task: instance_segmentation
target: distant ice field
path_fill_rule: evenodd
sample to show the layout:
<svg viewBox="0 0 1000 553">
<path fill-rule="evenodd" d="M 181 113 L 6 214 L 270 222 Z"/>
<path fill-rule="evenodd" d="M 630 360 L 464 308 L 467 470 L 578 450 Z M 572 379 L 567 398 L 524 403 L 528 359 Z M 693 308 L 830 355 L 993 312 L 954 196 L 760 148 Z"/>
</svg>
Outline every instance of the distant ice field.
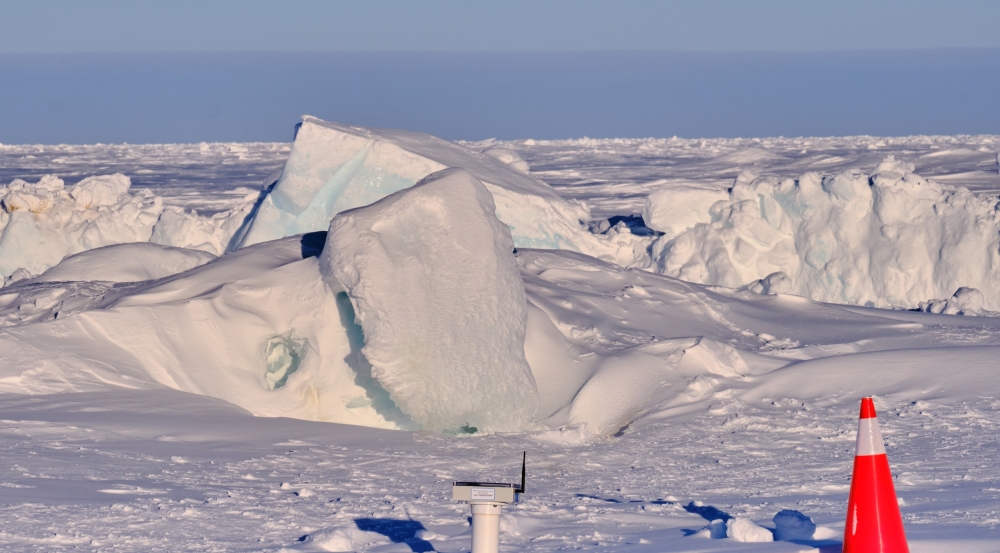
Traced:
<svg viewBox="0 0 1000 553">
<path fill-rule="evenodd" d="M 532 173 L 550 184 L 566 197 L 588 201 L 594 215 L 607 216 L 641 213 L 646 196 L 657 188 L 693 184 L 723 188 L 732 187 L 733 179 L 744 169 L 751 168 L 778 178 L 794 178 L 809 171 L 831 174 L 853 169 L 868 172 L 889 154 L 916 165 L 915 172 L 938 182 L 965 187 L 976 193 L 991 194 L 1000 193 L 997 156 L 1000 151 L 1000 135 L 976 136 L 924 136 L 885 138 L 865 136 L 852 137 L 797 138 L 697 139 L 663 138 L 630 139 L 522 140 L 502 142 L 505 146 L 518 151 L 531 167 Z M 474 144 L 483 145 L 496 143 L 488 141 Z"/>
<path fill-rule="evenodd" d="M 915 164 L 916 173 L 942 183 L 964 187 L 979 194 L 1000 194 L 997 156 L 1000 151 L 1000 135 L 969 136 L 851 137 L 710 139 L 653 138 L 485 141 L 464 143 L 473 147 L 503 146 L 517 151 L 530 167 L 531 172 L 555 188 L 563 197 L 587 201 L 594 216 L 641 214 L 647 194 L 658 188 L 695 183 L 722 189 L 730 187 L 734 178 L 748 166 L 779 177 L 796 177 L 808 171 L 835 173 L 851 169 L 870 171 L 888 154 Z M 193 144 L 0 145 L 0 184 L 19 178 L 34 181 L 46 174 L 55 174 L 71 184 L 87 176 L 120 172 L 132 178 L 133 188 L 148 188 L 166 203 L 208 215 L 234 208 L 246 194 L 255 190 L 273 171 L 280 170 L 289 153 L 290 143 L 213 143 Z"/>
<path fill-rule="evenodd" d="M 7 183 L 17 178 L 35 182 L 43 175 L 51 174 L 61 177 L 70 185 L 88 176 L 121 173 L 131 178 L 133 189 L 147 188 L 164 199 L 166 204 L 197 211 L 202 215 L 210 215 L 231 209 L 247 194 L 256 191 L 267 176 L 282 167 L 289 150 L 289 143 L 243 143 L 215 144 L 169 144 L 147 145 L 113 144 L 78 145 L 0 145 L 0 183 Z"/>
</svg>

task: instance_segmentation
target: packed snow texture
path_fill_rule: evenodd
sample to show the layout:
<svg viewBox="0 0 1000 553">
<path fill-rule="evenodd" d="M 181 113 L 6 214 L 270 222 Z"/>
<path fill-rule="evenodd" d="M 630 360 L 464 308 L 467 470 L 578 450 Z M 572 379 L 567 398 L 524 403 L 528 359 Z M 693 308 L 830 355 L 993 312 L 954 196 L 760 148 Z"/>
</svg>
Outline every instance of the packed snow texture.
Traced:
<svg viewBox="0 0 1000 553">
<path fill-rule="evenodd" d="M 539 397 L 524 352 L 526 305 L 524 289 L 513 254 L 513 242 L 508 228 L 496 218 L 493 197 L 480 181 L 463 169 L 448 169 L 430 175 L 415 186 L 383 198 L 369 206 L 342 212 L 331 221 L 327 244 L 320 261 L 321 272 L 334 289 L 346 289 L 366 338 L 363 353 L 372 366 L 372 376 L 385 388 L 396 405 L 422 428 L 457 431 L 463 427 L 484 430 L 515 430 L 523 428 L 536 412 Z"/>
<path fill-rule="evenodd" d="M 295 234 L 325 229 L 332 217 L 341 211 L 367 205 L 394 192 L 410 187 L 429 174 L 450 167 L 463 168 L 480 180 L 493 195 L 497 216 L 509 226 L 516 246 L 569 249 L 628 265 L 643 257 L 646 244 L 629 233 L 605 236 L 592 234 L 585 224 L 591 217 L 584 204 L 564 200 L 542 181 L 527 174 L 527 165 L 513 152 L 489 149 L 484 153 L 419 132 L 358 127 L 328 122 L 305 116 L 281 176 L 255 209 L 250 219 L 234 240 L 234 246 L 244 246 Z"/>
<path fill-rule="evenodd" d="M 914 307 L 931 298 L 948 297 L 961 287 L 1000 292 L 1000 201 L 995 197 L 979 197 L 962 188 L 941 185 L 913 173 L 914 166 L 889 156 L 868 175 L 851 171 L 827 176 L 811 172 L 794 179 L 780 179 L 745 170 L 736 180 L 726 199 L 715 202 L 705 214 L 712 222 L 699 222 L 676 235 L 666 234 L 653 243 L 652 254 L 657 272 L 689 281 L 738 288 L 782 272 L 787 281 L 779 290 L 822 301 L 883 307 Z M 1000 294 L 990 292 L 981 307 L 1000 311 Z M 650 195 L 650 201 L 671 204 L 670 194 Z M 653 205 L 647 212 L 670 209 Z M 766 282 L 761 289 L 772 290 L 772 282 Z"/>
</svg>

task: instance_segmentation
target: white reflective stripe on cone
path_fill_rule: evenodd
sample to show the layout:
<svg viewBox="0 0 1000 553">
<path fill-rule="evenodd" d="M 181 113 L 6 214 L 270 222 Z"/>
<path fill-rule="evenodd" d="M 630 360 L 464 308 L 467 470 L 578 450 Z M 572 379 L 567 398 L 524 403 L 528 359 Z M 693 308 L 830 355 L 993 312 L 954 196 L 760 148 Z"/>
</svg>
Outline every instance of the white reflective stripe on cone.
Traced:
<svg viewBox="0 0 1000 553">
<path fill-rule="evenodd" d="M 876 418 L 867 418 L 865 419 L 859 419 L 859 426 L 856 444 L 856 456 L 867 456 L 885 454 L 884 444 Z"/>
</svg>

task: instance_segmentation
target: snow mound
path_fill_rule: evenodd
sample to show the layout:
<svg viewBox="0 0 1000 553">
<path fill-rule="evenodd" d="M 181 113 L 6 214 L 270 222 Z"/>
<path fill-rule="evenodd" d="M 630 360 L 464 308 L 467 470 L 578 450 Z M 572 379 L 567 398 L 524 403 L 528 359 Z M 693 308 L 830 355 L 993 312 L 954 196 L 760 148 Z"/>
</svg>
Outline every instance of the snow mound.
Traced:
<svg viewBox="0 0 1000 553">
<path fill-rule="evenodd" d="M 726 536 L 738 542 L 754 543 L 773 542 L 774 536 L 771 531 L 754 523 L 749 519 L 741 517 L 735 517 L 730 519 L 726 523 Z"/>
<path fill-rule="evenodd" d="M 986 310 L 1000 310 L 1000 200 L 977 196 L 964 188 L 941 185 L 913 173 L 913 166 L 888 157 L 869 175 L 848 171 L 825 177 L 813 172 L 782 181 L 747 171 L 740 174 L 725 201 L 715 202 L 701 217 L 710 217 L 710 222 L 701 222 L 675 236 L 663 235 L 651 248 L 657 272 L 694 282 L 738 288 L 781 271 L 791 281 L 780 289 L 821 301 L 851 304 L 913 308 L 928 298 L 946 297 L 961 286 L 984 291 Z M 671 194 L 651 195 L 648 212 L 671 211 Z"/>
<path fill-rule="evenodd" d="M 326 229 L 334 215 L 346 210 L 368 205 L 390 194 L 412 186 L 431 173 L 450 167 L 463 168 L 482 182 L 494 197 L 497 216 L 510 227 L 515 246 L 576 250 L 626 265 L 647 260 L 645 252 L 648 242 L 636 237 L 612 238 L 591 234 L 584 223 L 590 219 L 589 209 L 583 204 L 570 202 L 557 195 L 550 186 L 520 170 L 514 152 L 487 154 L 419 132 L 359 127 L 327 122 L 306 115 L 303 120 L 280 178 L 255 209 L 249 221 L 234 240 L 235 248 L 296 234 Z"/>
<path fill-rule="evenodd" d="M 764 359 L 754 353 L 739 351 L 723 341 L 735 338 L 720 315 L 729 308 L 720 302 L 708 301 L 689 284 L 643 271 L 628 270 L 568 251 L 519 250 L 517 257 L 529 300 L 528 331 L 524 347 L 541 397 L 537 418 L 546 426 L 560 430 L 546 438 L 561 442 L 586 440 L 588 436 L 607 436 L 626 431 L 632 422 L 650 414 L 678 409 L 707 400 L 724 387 L 744 385 L 754 375 L 784 365 L 784 361 Z"/>
<path fill-rule="evenodd" d="M 152 280 L 183 272 L 213 260 L 216 256 L 203 251 L 165 246 L 153 243 L 128 243 L 101 247 L 69 256 L 29 282 L 37 282 L 99 281 L 119 283 Z"/>
<path fill-rule="evenodd" d="M 221 254 L 229 240 L 249 211 L 251 204 L 250 199 L 234 210 L 207 218 L 172 207 L 164 207 L 162 199 L 145 190 L 135 193 L 130 193 L 131 179 L 121 174 L 89 177 L 67 188 L 63 180 L 49 174 L 34 184 L 18 179 L 0 188 L 0 277 L 12 277 L 19 269 L 28 275 L 37 275 L 54 266 L 67 256 L 100 247 L 123 243 L 152 242 L 167 246 L 198 249 L 216 255 Z"/>
<path fill-rule="evenodd" d="M 504 163 L 513 169 L 521 173 L 528 174 L 530 169 L 529 165 L 521 157 L 517 152 L 511 149 L 497 146 L 484 149 L 483 153 L 488 156 L 498 160 Z"/>
<path fill-rule="evenodd" d="M 811 518 L 798 511 L 785 509 L 779 512 L 772 518 L 775 525 L 774 539 L 782 541 L 801 540 L 809 540 L 813 539 L 817 529 L 816 525 Z"/>
<path fill-rule="evenodd" d="M 99 285 L 95 283 L 19 283 L 0 295 L 0 315 L 21 304 L 10 316 L 31 318 L 23 323 L 48 319 L 44 324 L 21 324 L 0 330 L 0 347 L 5 351 L 0 367 L 0 392 L 33 394 L 106 390 L 110 388 L 147 389 L 168 388 L 218 398 L 261 416 L 281 416 L 389 428 L 407 428 L 409 423 L 358 363 L 355 352 L 360 346 L 352 340 L 353 314 L 338 298 L 339 291 L 322 280 L 316 255 L 325 238 L 307 235 L 257 245 L 226 255 L 185 272 L 149 282 Z"/>
<path fill-rule="evenodd" d="M 526 305 L 523 286 L 512 253 L 514 246 L 508 228 L 496 218 L 492 195 L 473 175 L 461 169 L 448 169 L 431 175 L 415 186 L 389 196 L 369 206 L 343 212 L 332 221 L 320 267 L 326 281 L 347 291 L 365 336 L 364 355 L 371 364 L 373 377 L 386 389 L 397 406 L 423 428 L 456 431 L 465 426 L 486 430 L 514 430 L 523 427 L 535 412 L 539 401 L 524 352 Z"/>
</svg>

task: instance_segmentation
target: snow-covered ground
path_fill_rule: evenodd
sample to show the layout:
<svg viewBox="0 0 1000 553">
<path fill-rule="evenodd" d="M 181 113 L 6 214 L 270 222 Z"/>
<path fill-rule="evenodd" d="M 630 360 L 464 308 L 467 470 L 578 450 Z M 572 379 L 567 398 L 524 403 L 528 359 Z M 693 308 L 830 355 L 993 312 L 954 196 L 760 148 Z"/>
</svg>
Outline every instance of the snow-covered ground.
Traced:
<svg viewBox="0 0 1000 553">
<path fill-rule="evenodd" d="M 1000 551 L 1000 385 L 995 362 L 1000 350 L 994 239 L 999 136 L 825 139 L 488 141 L 454 147 L 425 135 L 349 128 L 317 122 L 296 143 L 169 146 L 2 146 L 0 181 L 28 180 L 5 189 L 6 231 L 0 245 L 39 265 L 8 277 L 0 293 L 0 546 L 10 550 L 251 551 L 462 551 L 469 547 L 468 507 L 450 501 L 451 480 L 513 480 L 522 451 L 528 451 L 528 494 L 501 521 L 503 550 L 768 551 L 838 551 L 843 531 L 859 398 L 874 393 L 912 551 Z M 759 238 L 762 220 L 804 252 L 818 234 L 791 205 L 823 206 L 834 225 L 855 214 L 868 225 L 892 226 L 878 202 L 902 196 L 907 228 L 937 229 L 931 272 L 921 257 L 905 286 L 879 274 L 875 253 L 889 251 L 886 263 L 906 261 L 908 242 L 932 243 L 916 230 L 876 247 L 867 233 L 849 248 L 835 249 L 823 266 L 861 267 L 876 304 L 919 309 L 879 309 L 860 300 L 825 303 L 790 294 L 811 276 L 789 256 L 781 274 L 720 286 L 710 276 L 680 280 L 668 268 L 676 236 L 702 247 L 742 229 Z M 818 526 L 809 536 L 748 544 L 725 534 L 747 535 L 806 516 Z M 53 262 L 12 247 L 14 221 L 63 248 Z M 731 215 L 746 208 L 746 190 L 758 195 L 762 209 L 749 219 Z M 115 173 L 131 179 L 126 193 L 117 177 L 76 186 L 85 176 Z M 944 273 L 979 291 L 925 295 L 953 284 Z M 870 189 L 874 204 L 852 204 L 848 192 Z M 766 198 L 776 198 L 785 219 L 768 219 Z M 46 173 L 65 179 L 36 191 L 32 187 Z M 739 263 L 743 250 L 712 246 Z M 300 234 L 271 242 L 244 237 Z M 804 288 L 820 300 L 832 288 Z"/>
</svg>

